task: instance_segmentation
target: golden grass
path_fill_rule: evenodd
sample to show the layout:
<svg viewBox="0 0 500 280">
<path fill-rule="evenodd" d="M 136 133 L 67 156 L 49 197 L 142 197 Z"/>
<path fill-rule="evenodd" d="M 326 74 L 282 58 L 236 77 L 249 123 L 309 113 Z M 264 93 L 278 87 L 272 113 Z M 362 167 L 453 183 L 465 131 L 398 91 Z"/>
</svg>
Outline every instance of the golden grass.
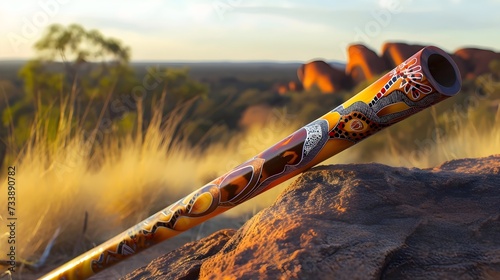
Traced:
<svg viewBox="0 0 500 280">
<path fill-rule="evenodd" d="M 20 222 L 17 231 L 17 255 L 21 260 L 36 261 L 54 233 L 60 227 L 61 233 L 56 242 L 55 253 L 66 260 L 69 255 L 74 255 L 119 233 L 234 167 L 288 135 L 294 128 L 289 126 L 291 121 L 276 117 L 268 121 L 269 126 L 256 133 L 256 127 L 234 137 L 226 143 L 213 144 L 204 150 L 192 148 L 182 142 L 175 142 L 173 135 L 176 120 L 168 120 L 166 128 L 152 121 L 143 139 L 139 139 L 132 133 L 123 137 L 109 137 L 93 143 L 83 140 L 83 131 L 64 131 L 52 142 L 47 141 L 45 125 L 34 125 L 32 139 L 15 161 L 7 164 L 17 166 L 17 217 Z M 277 193 L 271 194 L 241 208 L 236 216 L 244 211 L 253 212 L 271 203 Z M 2 235 L 0 242 L 0 252 L 6 251 L 6 235 Z M 5 206 L 6 196 L 0 196 L 0 203 Z M 7 185 L 5 177 L 1 184 Z M 245 214 L 248 219 L 251 214 Z"/>
<path fill-rule="evenodd" d="M 495 114 L 488 113 L 483 107 L 474 108 L 459 115 L 449 113 L 440 115 L 442 119 L 438 120 L 435 116 L 435 123 L 444 123 L 444 128 L 435 130 L 437 131 L 433 136 L 421 141 L 410 142 L 409 145 L 397 144 L 392 142 L 383 149 L 379 154 L 377 161 L 381 163 L 393 166 L 399 166 L 423 168 L 431 168 L 453 159 L 484 157 L 500 153 L 500 105 Z"/>
<path fill-rule="evenodd" d="M 25 260 L 36 261 L 58 227 L 62 232 L 57 239 L 53 254 L 61 259 L 65 259 L 113 236 L 172 203 L 275 143 L 299 127 L 293 115 L 277 111 L 273 118 L 266 123 L 266 127 L 252 127 L 247 131 L 230 139 L 225 143 L 215 143 L 204 149 L 195 149 L 182 142 L 176 142 L 173 133 L 177 123 L 176 119 L 167 120 L 167 126 L 161 126 L 158 121 L 153 121 L 142 139 L 132 132 L 122 137 L 107 137 L 103 140 L 92 143 L 83 141 L 83 132 L 60 124 L 60 136 L 49 144 L 41 121 L 33 130 L 34 139 L 18 156 L 17 161 L 6 164 L 17 166 L 17 217 L 20 222 L 17 231 L 17 257 Z M 500 111 L 493 125 L 486 123 L 480 125 L 466 118 L 449 120 L 446 135 L 429 141 L 422 145 L 389 144 L 379 152 L 376 161 L 390 165 L 418 167 L 431 167 L 451 159 L 466 157 L 481 157 L 500 152 L 500 128 L 496 125 L 500 119 Z M 285 183 L 278 187 L 228 212 L 228 216 L 248 218 L 257 211 L 272 203 Z M 328 160 L 326 164 L 364 162 L 363 149 L 370 146 L 370 139 L 363 143 Z M 6 251 L 6 234 L 0 237 L 0 252 Z M 0 195 L 0 205 L 5 205 L 6 195 Z M 1 185 L 7 185 L 5 177 Z"/>
</svg>

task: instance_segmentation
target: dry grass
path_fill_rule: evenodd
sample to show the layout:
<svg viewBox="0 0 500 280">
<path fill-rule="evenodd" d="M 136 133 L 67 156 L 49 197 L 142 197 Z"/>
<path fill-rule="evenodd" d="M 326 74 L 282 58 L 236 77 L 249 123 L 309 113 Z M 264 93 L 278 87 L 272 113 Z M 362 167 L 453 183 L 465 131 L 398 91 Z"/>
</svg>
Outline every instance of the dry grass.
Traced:
<svg viewBox="0 0 500 280">
<path fill-rule="evenodd" d="M 173 136 L 178 120 L 173 118 L 165 120 L 166 126 L 154 121 L 149 126 L 142 140 L 133 133 L 120 137 L 109 135 L 101 140 L 97 136 L 95 142 L 83 141 L 83 131 L 59 124 L 60 130 L 56 139 L 48 142 L 47 127 L 40 121 L 32 127 L 32 139 L 19 154 L 16 161 L 7 164 L 17 166 L 17 217 L 20 222 L 17 231 L 17 254 L 19 259 L 30 262 L 37 261 L 55 231 L 59 228 L 61 233 L 57 239 L 53 255 L 57 255 L 59 259 L 67 259 L 121 232 L 201 186 L 286 136 L 294 129 L 288 120 L 276 116 L 269 120 L 268 125 L 259 135 L 254 128 L 223 143 L 214 144 L 204 150 L 191 148 L 183 142 L 177 142 Z M 247 219 L 257 210 L 271 203 L 277 191 L 241 208 L 236 212 L 227 212 L 231 216 L 242 216 Z M 6 235 L 2 235 L 0 242 L 0 252 L 6 251 Z M 5 206 L 6 196 L 0 196 L 0 203 Z M 1 184 L 7 184 L 4 177 Z M 193 236 L 200 236 L 199 230 Z"/>
<path fill-rule="evenodd" d="M 76 254 L 115 235 L 194 190 L 280 140 L 299 127 L 293 115 L 277 111 L 264 128 L 254 127 L 224 143 L 216 143 L 203 150 L 191 148 L 183 142 L 177 142 L 173 136 L 178 119 L 168 119 L 163 127 L 158 119 L 150 124 L 143 140 L 131 131 L 129 135 L 118 137 L 110 135 L 101 141 L 90 142 L 82 140 L 84 132 L 60 123 L 58 137 L 53 141 L 47 141 L 46 125 L 40 120 L 32 129 L 33 140 L 19 153 L 16 161 L 7 164 L 17 165 L 17 215 L 19 222 L 17 230 L 17 257 L 29 261 L 37 260 L 57 228 L 62 231 L 54 247 L 52 263 Z M 466 118 L 449 120 L 448 134 L 419 146 L 391 143 L 378 154 L 377 161 L 390 165 L 420 167 L 430 167 L 454 158 L 486 156 L 500 151 L 500 127 L 486 123 L 480 125 Z M 285 184 L 225 214 L 231 217 L 240 217 L 244 220 L 273 201 Z M 328 164 L 362 162 L 363 147 L 370 147 L 368 141 L 327 161 Z M 0 252 L 6 251 L 6 234 L 0 237 Z M 0 195 L 0 205 L 5 205 L 6 195 Z M 190 234 L 197 237 L 201 235 L 199 230 Z M 494 125 L 500 122 L 499 111 Z M 3 177 L 2 185 L 8 184 Z"/>
<path fill-rule="evenodd" d="M 439 120 L 434 110 L 435 123 L 444 123 L 444 128 L 436 130 L 436 133 L 431 137 L 422 141 L 418 141 L 405 145 L 392 142 L 381 151 L 377 161 L 381 163 L 393 166 L 399 166 L 425 168 L 431 168 L 453 159 L 485 157 L 491 155 L 500 153 L 500 110 L 500 106 L 496 109 L 496 114 L 489 113 L 482 107 L 474 108 L 468 112 L 464 112 L 460 115 L 451 113 L 441 114 Z"/>
</svg>

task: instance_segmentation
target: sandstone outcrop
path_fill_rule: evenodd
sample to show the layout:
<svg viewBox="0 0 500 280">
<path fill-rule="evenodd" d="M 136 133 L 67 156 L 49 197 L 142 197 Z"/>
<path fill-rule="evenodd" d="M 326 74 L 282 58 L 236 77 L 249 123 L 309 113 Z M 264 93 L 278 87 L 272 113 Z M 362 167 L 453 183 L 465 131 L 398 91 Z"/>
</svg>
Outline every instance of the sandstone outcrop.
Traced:
<svg viewBox="0 0 500 280">
<path fill-rule="evenodd" d="M 346 73 L 351 79 L 355 84 L 362 82 L 366 80 L 372 80 L 378 75 L 386 72 L 389 68 L 385 60 L 377 55 L 375 52 L 363 45 L 357 44 L 348 47 L 348 60 L 346 66 Z"/>
<path fill-rule="evenodd" d="M 385 43 L 382 47 L 382 57 L 388 64 L 391 69 L 397 66 L 403 62 L 417 52 L 426 46 L 420 45 L 412 45 L 404 43 Z"/>
<path fill-rule="evenodd" d="M 227 230 L 218 232 L 206 238 L 188 244 L 161 257 L 128 275 L 123 279 L 407 279 L 500 279 L 500 155 L 485 158 L 454 160 L 432 169 L 412 169 L 391 167 L 379 164 L 360 164 L 325 166 L 316 167 L 301 176 L 280 195 L 274 204 L 258 213 L 237 231 Z"/>
<path fill-rule="evenodd" d="M 297 71 L 297 75 L 302 84 L 302 85 L 305 90 L 309 90 L 316 86 L 322 93 L 333 93 L 337 91 L 346 87 L 346 76 L 344 71 L 335 68 L 330 65 L 324 61 L 320 60 L 316 60 L 302 65 Z"/>
<path fill-rule="evenodd" d="M 403 62 L 412 55 L 421 50 L 425 46 L 416 44 L 415 45 L 398 42 L 388 42 L 383 45 L 380 56 L 372 50 L 361 44 L 350 45 L 347 50 L 348 56 L 345 67 L 345 71 L 333 67 L 324 61 L 318 60 L 303 64 L 297 71 L 297 75 L 301 83 L 291 82 L 287 85 L 283 84 L 276 87 L 276 92 L 283 95 L 291 91 L 309 90 L 316 86 L 322 93 L 335 93 L 341 90 L 351 90 L 353 86 L 367 80 L 371 80 L 379 75 L 389 71 Z M 500 60 L 500 53 L 489 50 L 474 48 L 463 48 L 450 55 L 457 65 L 463 79 L 474 79 L 480 75 L 490 72 L 490 63 L 495 60 Z"/>
<path fill-rule="evenodd" d="M 289 91 L 293 91 L 298 92 L 303 91 L 304 88 L 303 87 L 301 83 L 297 81 L 290 81 L 288 84 L 288 89 Z"/>
<path fill-rule="evenodd" d="M 291 81 L 285 84 L 283 83 L 279 83 L 275 85 L 274 86 L 274 91 L 281 95 L 284 95 L 290 92 L 302 92 L 304 89 L 301 82 L 297 81 Z"/>
<path fill-rule="evenodd" d="M 465 48 L 457 50 L 454 54 L 455 56 L 460 58 L 463 60 L 465 68 L 465 78 L 474 78 L 480 75 L 490 72 L 489 64 L 494 60 L 500 60 L 500 54 L 493 51 L 475 48 Z"/>
</svg>

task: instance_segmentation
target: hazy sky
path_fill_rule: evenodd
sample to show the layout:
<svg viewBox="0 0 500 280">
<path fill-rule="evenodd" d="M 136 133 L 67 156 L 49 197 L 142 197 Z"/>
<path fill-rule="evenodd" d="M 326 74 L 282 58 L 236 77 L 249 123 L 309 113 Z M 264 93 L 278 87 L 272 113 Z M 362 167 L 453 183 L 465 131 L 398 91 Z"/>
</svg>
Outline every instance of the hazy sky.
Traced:
<svg viewBox="0 0 500 280">
<path fill-rule="evenodd" d="M 465 46 L 477 46 L 500 51 L 500 0 L 477 0 L 473 1 L 457 0 L 354 0 L 350 1 L 332 0 L 313 0 L 303 1 L 281 0 L 158 0 L 129 1 L 107 0 L 24 0 L 14 1 L 0 0 L 0 59 L 31 58 L 34 54 L 31 46 L 42 35 L 44 28 L 53 23 L 78 23 L 87 28 L 97 28 L 106 36 L 118 38 L 132 49 L 132 60 L 289 60 L 302 61 L 318 58 L 333 60 L 345 60 L 345 48 L 349 43 L 362 42 L 378 52 L 384 41 L 400 41 L 436 45 L 450 51 Z"/>
</svg>

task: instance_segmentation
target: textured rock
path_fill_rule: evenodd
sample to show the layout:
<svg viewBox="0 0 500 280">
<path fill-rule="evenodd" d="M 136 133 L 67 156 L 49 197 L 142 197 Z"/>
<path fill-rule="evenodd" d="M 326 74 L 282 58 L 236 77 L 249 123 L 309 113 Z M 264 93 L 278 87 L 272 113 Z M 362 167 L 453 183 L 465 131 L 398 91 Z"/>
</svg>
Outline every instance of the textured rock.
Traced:
<svg viewBox="0 0 500 280">
<path fill-rule="evenodd" d="M 454 55 L 461 58 L 464 62 L 466 70 L 466 78 L 474 78 L 482 74 L 490 72 L 489 65 L 491 61 L 496 60 L 500 60 L 500 53 L 497 53 L 490 50 L 479 49 L 475 48 L 463 48 L 465 49 L 460 49 L 455 52 Z"/>
<path fill-rule="evenodd" d="M 389 70 L 389 68 L 385 60 L 377 55 L 375 52 L 365 46 L 360 44 L 350 45 L 347 50 L 348 56 L 348 61 L 346 67 L 346 73 L 351 79 L 354 83 L 358 83 L 375 78 L 379 74 L 380 74 Z"/>
<path fill-rule="evenodd" d="M 206 258 L 214 255 L 221 250 L 235 232 L 235 230 L 221 230 L 205 238 L 198 242 L 193 242 L 186 244 L 182 247 L 156 259 L 146 266 L 136 270 L 124 277 L 124 279 L 197 279 L 199 275 L 201 265 Z"/>
<path fill-rule="evenodd" d="M 333 93 L 342 89 L 346 88 L 346 75 L 344 71 L 335 68 L 325 62 L 320 60 L 316 60 L 302 65 L 297 71 L 297 75 L 302 84 L 304 89 L 308 90 L 316 86 L 321 92 L 326 93 Z"/>
<path fill-rule="evenodd" d="M 126 279 L 306 279 L 500 279 L 500 155 L 485 158 L 457 160 L 446 163 L 439 167 L 423 170 L 391 167 L 379 164 L 320 166 L 305 173 L 283 192 L 273 205 L 261 211 L 236 232 L 223 231 L 201 240 L 184 246 L 154 261 L 148 266 L 128 275 Z"/>
<path fill-rule="evenodd" d="M 419 51 L 426 46 L 420 45 L 412 45 L 404 43 L 399 43 L 396 42 L 392 43 L 385 43 L 382 47 L 382 56 L 390 68 L 394 68 Z"/>
</svg>

